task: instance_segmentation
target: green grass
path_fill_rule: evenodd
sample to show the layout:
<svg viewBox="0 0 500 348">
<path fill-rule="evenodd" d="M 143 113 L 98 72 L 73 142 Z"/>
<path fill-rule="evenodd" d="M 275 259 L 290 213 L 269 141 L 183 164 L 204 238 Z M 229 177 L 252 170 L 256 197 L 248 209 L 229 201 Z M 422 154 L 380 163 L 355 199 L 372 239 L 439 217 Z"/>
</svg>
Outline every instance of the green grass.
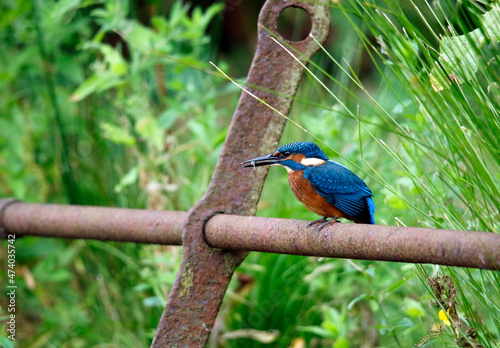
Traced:
<svg viewBox="0 0 500 348">
<path fill-rule="evenodd" d="M 221 7 L 188 15 L 188 8 L 175 4 L 167 16 L 154 17 L 147 26 L 138 21 L 138 9 L 126 1 L 69 1 L 15 2 L 0 5 L 0 88 L 4 91 L 0 103 L 0 196 L 32 201 L 175 210 L 188 210 L 201 196 L 208 185 L 240 91 L 214 71 L 208 62 L 215 59 L 205 28 Z M 442 1 L 439 7 L 429 7 L 423 2 L 398 4 L 388 1 L 350 1 L 331 7 L 336 36 L 313 58 L 289 117 L 315 137 L 288 123 L 281 143 L 319 138 L 327 155 L 358 173 L 375 193 L 376 223 L 486 231 L 499 231 L 500 131 L 498 76 L 499 41 L 493 28 L 496 16 L 490 8 Z M 425 347 L 457 347 L 455 330 L 439 321 L 434 290 L 427 284 L 427 277 L 449 274 L 455 286 L 460 339 L 494 348 L 500 344 L 500 281 L 496 272 L 381 262 L 324 259 L 252 253 L 237 271 L 224 302 L 210 345 L 249 347 L 265 345 L 260 340 L 273 340 L 272 346 L 288 347 L 302 341 L 310 347 L 407 347 L 422 342 Z M 17 241 L 19 345 L 29 347 L 149 346 L 179 264 L 180 248 L 88 241 L 24 238 Z M 272 167 L 266 182 L 257 215 L 311 220 L 317 218 L 294 198 L 282 169 Z M 427 333 L 438 323 L 444 327 L 438 338 Z M 467 337 L 468 326 L 476 330 L 478 338 Z M 247 329 L 258 331 L 239 331 L 240 338 L 231 338 L 231 332 Z M 0 318 L 6 315 L 5 302 L 1 300 Z M 463 52 L 464 43 L 475 48 Z M 3 330 L 0 343 L 7 346 Z M 217 62 L 225 72 L 228 64 Z"/>
</svg>

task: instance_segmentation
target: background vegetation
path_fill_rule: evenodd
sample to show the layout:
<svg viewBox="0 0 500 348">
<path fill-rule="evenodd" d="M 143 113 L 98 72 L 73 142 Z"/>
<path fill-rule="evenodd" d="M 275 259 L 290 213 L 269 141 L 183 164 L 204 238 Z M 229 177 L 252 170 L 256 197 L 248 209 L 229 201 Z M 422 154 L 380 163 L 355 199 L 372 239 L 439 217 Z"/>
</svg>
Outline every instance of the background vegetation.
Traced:
<svg viewBox="0 0 500 348">
<path fill-rule="evenodd" d="M 157 209 L 188 210 L 202 195 L 209 182 L 240 92 L 207 64 L 212 59 L 225 71 L 242 71 L 238 54 L 219 55 L 222 21 L 238 11 L 238 4 L 214 5 L 204 10 L 175 3 L 79 0 L 13 1 L 0 3 L 0 195 L 29 201 Z M 329 156 L 349 166 L 363 178 L 375 194 L 377 223 L 498 232 L 500 188 L 499 46 L 500 9 L 494 3 L 442 1 L 433 2 L 353 1 L 332 2 L 332 36 L 310 65 L 311 70 L 304 79 L 290 117 L 319 140 Z M 408 347 L 416 343 L 424 347 L 498 347 L 500 343 L 500 282 L 497 272 L 391 263 L 324 259 L 252 253 L 237 271 L 211 338 L 211 346 L 259 346 L 267 344 L 283 347 Z M 17 241 L 18 347 L 142 347 L 150 344 L 180 259 L 180 248 L 88 241 L 24 238 Z M 271 169 L 259 206 L 258 215 L 312 220 L 316 218 L 294 199 L 282 170 Z M 312 138 L 289 123 L 281 143 Z M 0 345 L 13 347 L 1 328 Z M 0 322 L 5 322 L 5 302 L 1 302 Z M 3 251 L 0 260 L 6 265 Z"/>
</svg>

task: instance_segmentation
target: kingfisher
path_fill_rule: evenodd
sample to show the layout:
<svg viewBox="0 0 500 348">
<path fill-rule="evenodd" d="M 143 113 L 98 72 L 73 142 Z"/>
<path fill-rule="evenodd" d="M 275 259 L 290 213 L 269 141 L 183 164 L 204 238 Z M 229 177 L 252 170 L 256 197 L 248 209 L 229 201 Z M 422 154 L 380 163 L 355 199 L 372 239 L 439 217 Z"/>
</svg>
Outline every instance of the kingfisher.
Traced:
<svg viewBox="0 0 500 348">
<path fill-rule="evenodd" d="M 245 161 L 241 163 L 242 167 L 252 167 L 272 165 L 282 166 L 287 170 L 289 184 L 296 198 L 310 211 L 323 218 L 310 222 L 307 226 L 321 223 L 317 230 L 320 230 L 329 224 L 337 222 L 340 217 L 359 223 L 368 224 L 375 224 L 374 216 L 375 206 L 372 192 L 362 180 L 345 166 L 329 159 L 318 145 L 312 142 L 307 141 L 303 142 L 294 142 L 280 147 L 270 154 Z"/>
</svg>

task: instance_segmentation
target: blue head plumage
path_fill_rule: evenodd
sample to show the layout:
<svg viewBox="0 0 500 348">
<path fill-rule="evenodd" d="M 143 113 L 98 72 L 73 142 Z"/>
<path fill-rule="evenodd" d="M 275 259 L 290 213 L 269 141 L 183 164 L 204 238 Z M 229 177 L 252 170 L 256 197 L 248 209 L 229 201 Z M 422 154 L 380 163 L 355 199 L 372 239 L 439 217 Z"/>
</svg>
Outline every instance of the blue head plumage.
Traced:
<svg viewBox="0 0 500 348">
<path fill-rule="evenodd" d="M 295 142 L 284 145 L 276 149 L 275 153 L 278 152 L 287 156 L 293 154 L 303 154 L 307 158 L 317 158 L 326 161 L 329 159 L 318 145 L 312 142 L 308 141 L 303 142 Z"/>
</svg>

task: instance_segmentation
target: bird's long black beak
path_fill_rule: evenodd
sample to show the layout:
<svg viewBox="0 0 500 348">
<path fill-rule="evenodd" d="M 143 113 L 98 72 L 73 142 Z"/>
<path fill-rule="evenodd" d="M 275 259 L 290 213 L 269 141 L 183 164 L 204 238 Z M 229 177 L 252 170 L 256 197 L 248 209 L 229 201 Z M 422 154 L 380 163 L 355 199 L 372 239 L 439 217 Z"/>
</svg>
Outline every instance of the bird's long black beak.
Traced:
<svg viewBox="0 0 500 348">
<path fill-rule="evenodd" d="M 253 167 L 270 165 L 278 163 L 284 160 L 283 158 L 275 157 L 273 157 L 271 153 L 270 155 L 259 157 L 249 160 L 245 161 L 241 163 L 242 167 Z"/>
</svg>

